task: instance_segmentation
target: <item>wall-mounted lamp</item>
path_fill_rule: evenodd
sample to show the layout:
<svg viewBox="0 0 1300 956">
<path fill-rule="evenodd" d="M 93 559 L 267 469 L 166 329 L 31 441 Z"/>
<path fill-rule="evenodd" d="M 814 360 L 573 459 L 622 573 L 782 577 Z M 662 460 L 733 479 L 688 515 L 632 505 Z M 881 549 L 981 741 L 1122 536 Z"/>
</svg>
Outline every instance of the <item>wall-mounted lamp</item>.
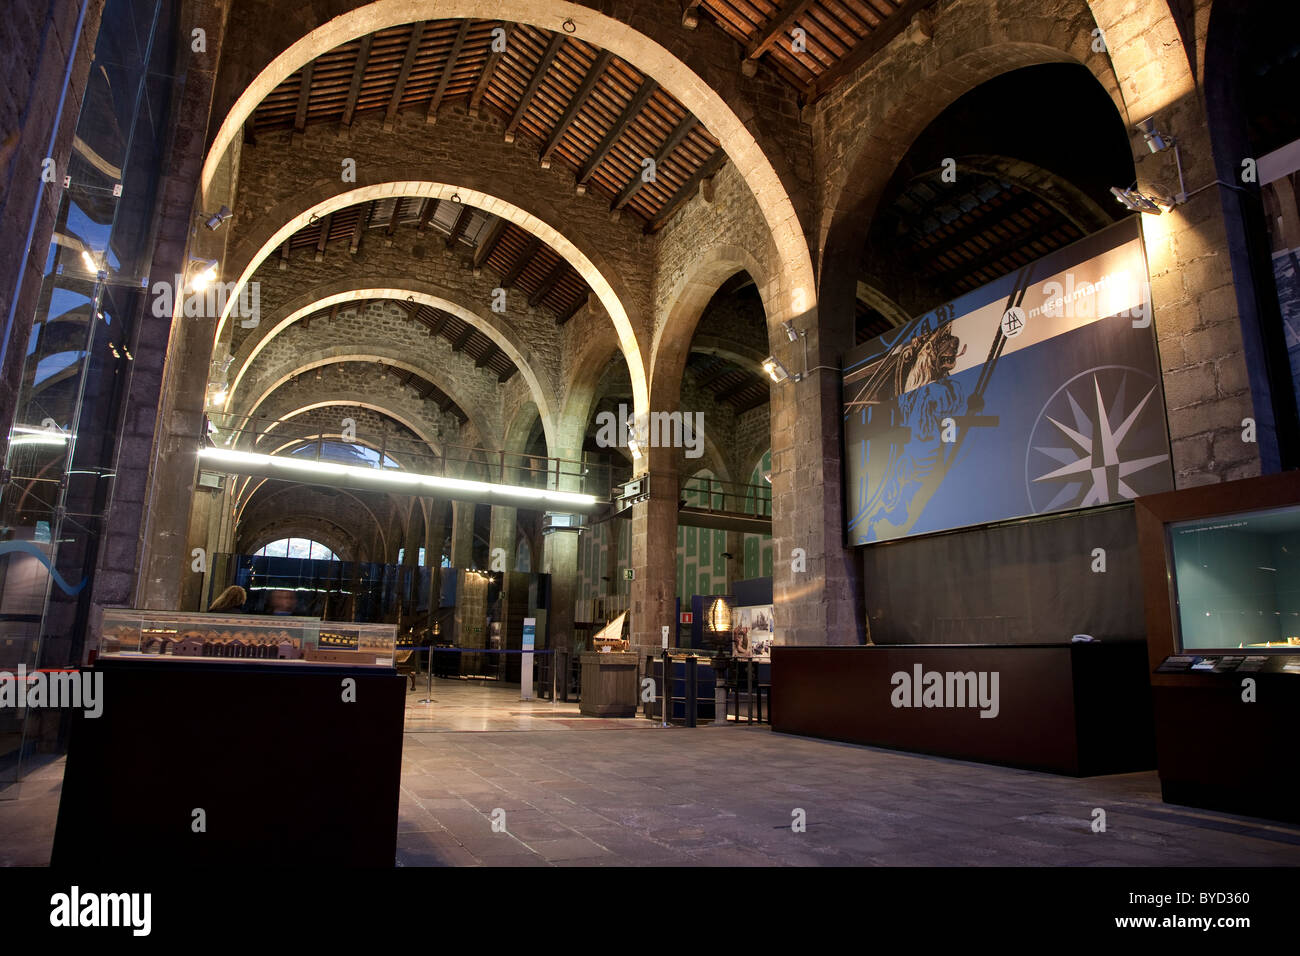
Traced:
<svg viewBox="0 0 1300 956">
<path fill-rule="evenodd" d="M 1111 193 L 1115 196 L 1117 201 L 1131 211 L 1159 215 L 1162 211 L 1160 205 L 1153 199 L 1146 197 L 1135 188 L 1123 189 L 1116 187 L 1111 187 Z"/>
<path fill-rule="evenodd" d="M 792 321 L 787 320 L 782 322 L 782 326 L 786 333 L 789 341 L 794 342 L 798 340 L 800 333 L 795 327 Z"/>
<path fill-rule="evenodd" d="M 634 458 L 638 459 L 642 457 L 640 445 L 635 436 L 631 423 L 628 423 L 628 437 L 627 439 L 628 447 Z"/>
<path fill-rule="evenodd" d="M 1155 118 L 1151 117 L 1136 124 L 1136 129 L 1141 132 L 1151 153 L 1161 152 L 1176 145 L 1175 138 L 1158 130 L 1155 125 Z"/>
<path fill-rule="evenodd" d="M 769 356 L 762 363 L 762 368 L 769 376 L 774 383 L 779 383 L 783 382 L 790 377 L 789 372 L 779 360 L 773 356 Z"/>
<path fill-rule="evenodd" d="M 190 275 L 189 288 L 191 292 L 200 292 L 207 288 L 217 277 L 217 270 L 219 265 L 218 260 L 191 258 L 189 262 L 188 271 Z"/>
<path fill-rule="evenodd" d="M 223 224 L 232 218 L 233 214 L 228 206 L 222 205 L 216 213 L 212 214 L 203 213 L 199 214 L 205 219 L 204 225 L 210 230 L 215 232 Z"/>
</svg>

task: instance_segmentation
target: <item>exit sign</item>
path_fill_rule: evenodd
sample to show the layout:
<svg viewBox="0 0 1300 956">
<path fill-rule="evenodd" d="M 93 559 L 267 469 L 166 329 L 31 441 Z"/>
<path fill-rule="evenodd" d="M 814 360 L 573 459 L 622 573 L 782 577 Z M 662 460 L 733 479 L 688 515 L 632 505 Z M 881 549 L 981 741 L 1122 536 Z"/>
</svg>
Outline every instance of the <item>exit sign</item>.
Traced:
<svg viewBox="0 0 1300 956">
<path fill-rule="evenodd" d="M 633 568 L 624 569 L 623 575 L 624 579 L 629 581 L 634 580 L 635 572 Z"/>
</svg>

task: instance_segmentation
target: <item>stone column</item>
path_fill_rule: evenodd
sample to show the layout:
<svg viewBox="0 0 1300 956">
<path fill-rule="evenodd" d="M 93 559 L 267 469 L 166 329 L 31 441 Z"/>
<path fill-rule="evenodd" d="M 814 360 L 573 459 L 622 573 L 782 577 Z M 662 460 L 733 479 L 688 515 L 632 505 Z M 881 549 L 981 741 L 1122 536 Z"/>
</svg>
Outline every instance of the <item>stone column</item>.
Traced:
<svg viewBox="0 0 1300 956">
<path fill-rule="evenodd" d="M 517 517 L 517 508 L 492 505 L 489 544 L 489 570 L 514 571 L 516 566 Z M 497 559 L 499 556 L 503 559 L 499 568 Z M 498 548 L 502 554 L 498 555 Z"/>
<path fill-rule="evenodd" d="M 458 569 L 468 569 L 473 567 L 473 547 L 475 504 L 471 502 L 456 501 L 452 502 L 452 535 L 450 560 L 452 566 Z"/>
<path fill-rule="evenodd" d="M 437 618 L 439 597 L 441 588 L 441 565 L 444 541 L 446 536 L 446 519 L 447 503 L 441 499 L 434 499 L 429 502 L 428 519 L 426 525 L 426 565 L 430 573 L 429 623 L 431 627 Z"/>
<path fill-rule="evenodd" d="M 559 529 L 544 534 L 543 544 L 542 571 L 550 575 L 551 598 L 547 619 L 552 648 L 568 652 L 572 648 L 577 588 L 578 550 L 580 534 L 574 529 Z"/>
<path fill-rule="evenodd" d="M 630 637 L 633 648 L 643 658 L 647 653 L 658 654 L 662 649 L 661 626 L 670 626 L 670 647 L 675 645 L 674 615 L 676 592 L 676 556 L 678 496 L 678 478 L 671 449 L 648 448 L 651 468 L 648 473 L 649 499 L 633 506 L 630 556 L 635 575 L 630 594 Z"/>
</svg>

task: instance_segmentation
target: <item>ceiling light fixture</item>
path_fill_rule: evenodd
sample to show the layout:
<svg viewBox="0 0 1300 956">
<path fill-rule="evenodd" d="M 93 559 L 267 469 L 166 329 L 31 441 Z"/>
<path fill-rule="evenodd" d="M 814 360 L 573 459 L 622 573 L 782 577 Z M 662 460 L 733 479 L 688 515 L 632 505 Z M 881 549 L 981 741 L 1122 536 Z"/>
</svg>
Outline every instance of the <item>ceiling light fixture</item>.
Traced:
<svg viewBox="0 0 1300 956">
<path fill-rule="evenodd" d="M 1154 200 L 1145 196 L 1135 188 L 1123 189 L 1116 187 L 1111 187 L 1111 193 L 1115 196 L 1117 201 L 1131 211 L 1159 215 L 1162 211 L 1160 205 Z"/>
<path fill-rule="evenodd" d="M 1141 132 L 1151 153 L 1159 153 L 1176 145 L 1176 141 L 1173 136 L 1163 133 L 1156 128 L 1154 117 L 1150 117 L 1136 124 L 1136 129 Z"/>
<path fill-rule="evenodd" d="M 190 279 L 189 288 L 191 292 L 201 292 L 217 279 L 218 260 L 191 258 L 189 265 L 192 274 Z"/>
<path fill-rule="evenodd" d="M 782 326 L 786 333 L 789 341 L 794 342 L 798 340 L 800 333 L 794 326 L 793 321 L 782 321 Z"/>
</svg>

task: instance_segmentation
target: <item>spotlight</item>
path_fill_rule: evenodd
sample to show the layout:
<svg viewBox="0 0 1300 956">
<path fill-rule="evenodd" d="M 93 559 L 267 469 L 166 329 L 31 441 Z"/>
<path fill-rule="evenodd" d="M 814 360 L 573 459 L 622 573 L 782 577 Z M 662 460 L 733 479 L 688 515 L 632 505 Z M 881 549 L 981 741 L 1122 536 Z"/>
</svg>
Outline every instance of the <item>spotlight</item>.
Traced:
<svg viewBox="0 0 1300 956">
<path fill-rule="evenodd" d="M 1141 133 L 1151 153 L 1161 152 L 1175 145 L 1176 141 L 1173 136 L 1163 133 L 1156 128 L 1154 116 L 1138 123 L 1135 128 Z"/>
<path fill-rule="evenodd" d="M 200 292 L 207 288 L 217 277 L 218 260 L 200 259 L 190 259 L 190 266 L 194 273 L 190 281 L 190 291 Z"/>
<path fill-rule="evenodd" d="M 773 356 L 770 356 L 762 362 L 762 367 L 774 383 L 780 383 L 786 380 L 789 376 L 788 370 L 783 365 L 780 361 Z"/>
<path fill-rule="evenodd" d="M 210 215 L 202 214 L 206 216 L 205 224 L 208 229 L 215 232 L 220 226 L 231 218 L 233 214 L 228 206 L 222 205 L 218 212 Z"/>
<path fill-rule="evenodd" d="M 788 339 L 792 342 L 797 341 L 800 333 L 794 326 L 793 321 L 783 321 L 782 325 L 787 335 Z"/>
<path fill-rule="evenodd" d="M 1131 211 L 1159 215 L 1162 211 L 1158 203 L 1134 189 L 1121 189 L 1117 187 L 1111 187 L 1111 193 L 1115 196 L 1117 201 Z"/>
<path fill-rule="evenodd" d="M 642 457 L 640 445 L 635 436 L 631 423 L 628 423 L 628 436 L 627 441 L 629 449 L 632 453 L 633 457 L 638 459 Z"/>
</svg>

